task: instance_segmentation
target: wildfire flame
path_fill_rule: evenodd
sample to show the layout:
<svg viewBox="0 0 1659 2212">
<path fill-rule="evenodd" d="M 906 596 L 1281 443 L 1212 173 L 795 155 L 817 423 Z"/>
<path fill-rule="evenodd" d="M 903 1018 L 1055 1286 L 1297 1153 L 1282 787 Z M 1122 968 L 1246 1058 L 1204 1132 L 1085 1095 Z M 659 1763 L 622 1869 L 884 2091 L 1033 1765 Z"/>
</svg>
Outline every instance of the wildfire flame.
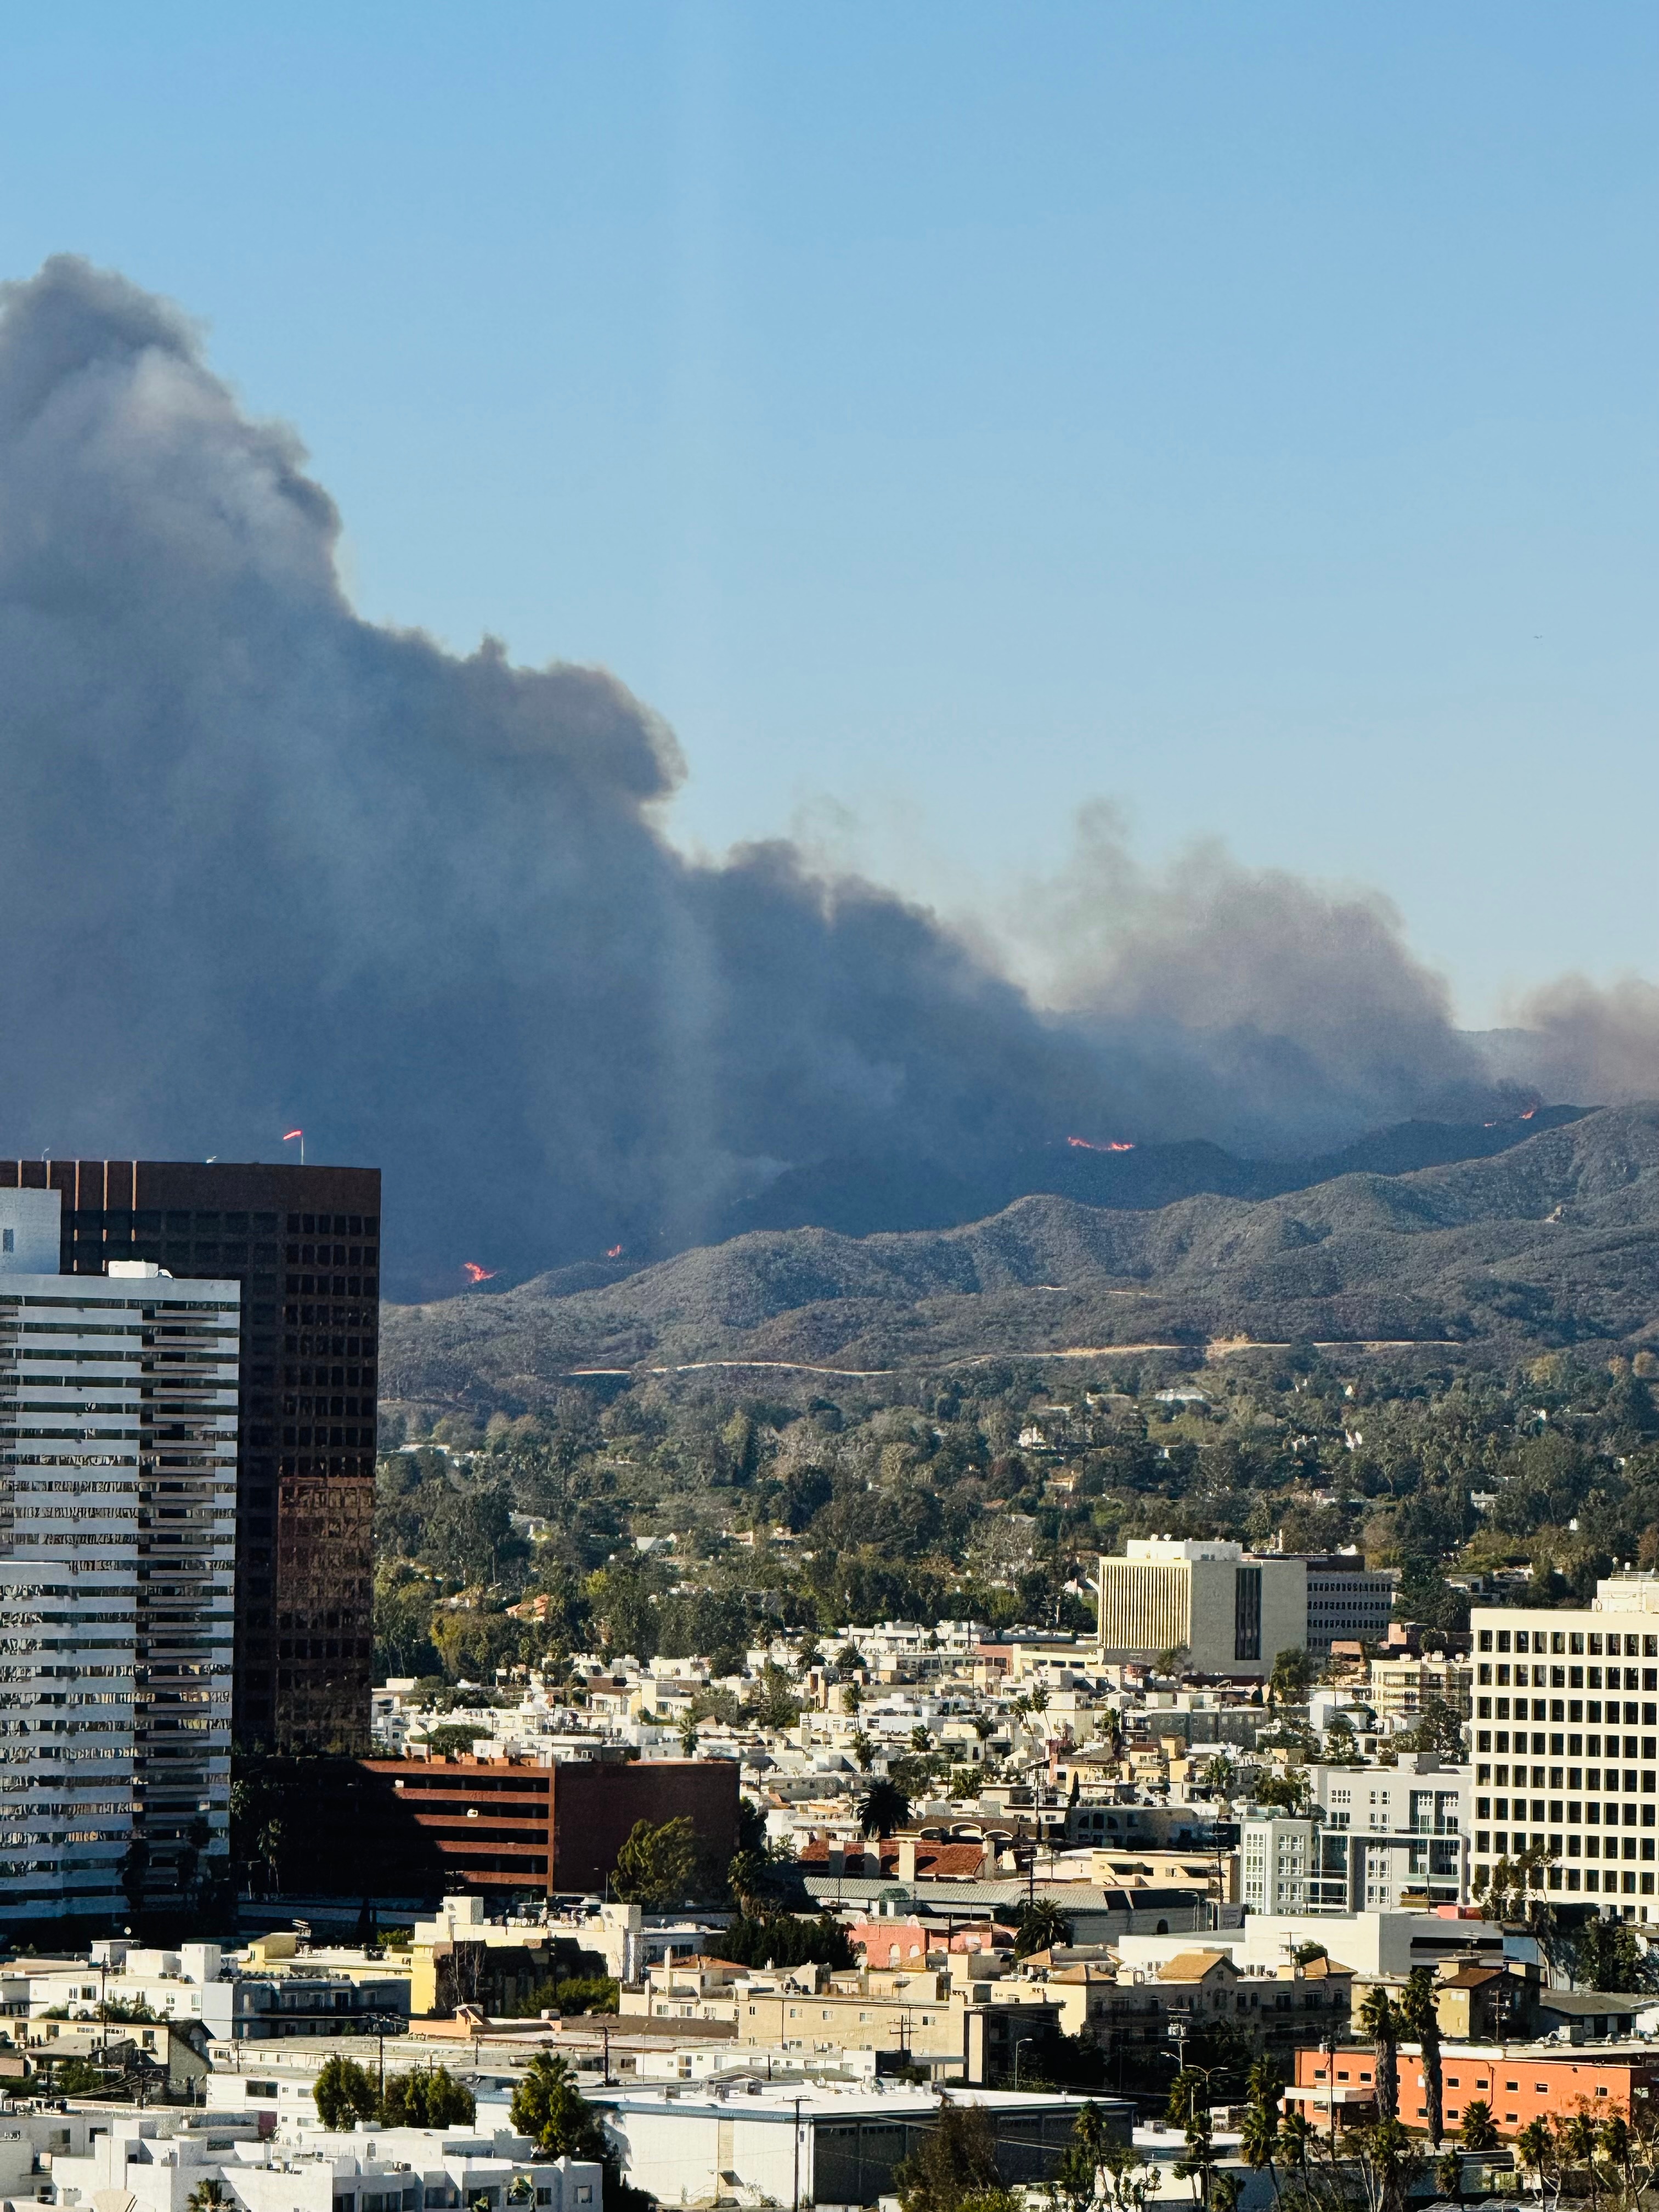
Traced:
<svg viewBox="0 0 1659 2212">
<path fill-rule="evenodd" d="M 285 1133 L 282 1139 L 284 1143 L 300 1139 L 303 1134 L 303 1130 L 296 1128 Z"/>
<path fill-rule="evenodd" d="M 1538 1110 L 1536 1105 L 1522 1110 L 1519 1117 L 1523 1121 L 1530 1121 Z"/>
<path fill-rule="evenodd" d="M 1125 1140 L 1109 1140 L 1104 1143 L 1097 1143 L 1076 1135 L 1067 1137 L 1066 1142 L 1071 1147 L 1109 1153 L 1124 1153 L 1136 1149 L 1133 1142 Z"/>
<path fill-rule="evenodd" d="M 622 1256 L 623 1247 L 619 1243 L 611 1248 L 607 1248 L 605 1256 L 608 1259 L 615 1259 Z"/>
<path fill-rule="evenodd" d="M 470 1283 L 475 1285 L 495 1278 L 499 1271 L 485 1269 L 477 1263 L 470 1261 L 463 1264 L 462 1271 Z"/>
</svg>

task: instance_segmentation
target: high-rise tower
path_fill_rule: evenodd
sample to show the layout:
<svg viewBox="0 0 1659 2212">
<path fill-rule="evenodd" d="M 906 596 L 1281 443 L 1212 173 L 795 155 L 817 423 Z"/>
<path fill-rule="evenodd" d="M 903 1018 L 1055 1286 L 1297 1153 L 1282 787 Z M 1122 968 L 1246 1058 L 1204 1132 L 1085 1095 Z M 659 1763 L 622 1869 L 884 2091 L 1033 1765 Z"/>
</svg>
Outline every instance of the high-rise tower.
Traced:
<svg viewBox="0 0 1659 2212">
<path fill-rule="evenodd" d="M 67 1279 L 59 1271 L 59 1194 L 0 1189 L 0 1914 L 25 1919 L 120 1912 L 149 1889 L 172 1895 L 228 1849 L 240 1293 L 234 1281 L 173 1280 L 152 1263 L 125 1260 L 100 1279 Z"/>
<path fill-rule="evenodd" d="M 232 1279 L 241 1286 L 236 1550 L 234 1724 L 238 1741 L 285 1750 L 367 1750 L 372 1674 L 372 1512 L 377 1416 L 380 1183 L 378 1170 L 94 1159 L 0 1162 L 0 1188 L 58 1191 L 63 1199 L 59 1262 L 64 1273 L 102 1276 L 113 1261 L 149 1261 L 174 1276 Z"/>
</svg>

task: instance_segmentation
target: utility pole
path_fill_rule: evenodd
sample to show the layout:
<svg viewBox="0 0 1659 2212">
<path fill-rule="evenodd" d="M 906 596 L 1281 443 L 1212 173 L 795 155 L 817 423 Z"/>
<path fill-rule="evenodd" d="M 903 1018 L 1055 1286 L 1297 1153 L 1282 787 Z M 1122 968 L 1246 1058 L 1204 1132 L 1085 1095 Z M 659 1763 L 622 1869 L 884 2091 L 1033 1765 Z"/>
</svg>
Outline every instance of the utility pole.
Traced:
<svg viewBox="0 0 1659 2212">
<path fill-rule="evenodd" d="M 800 2212 L 800 2113 L 802 2100 L 799 2095 L 793 2100 L 793 2212 Z"/>
</svg>

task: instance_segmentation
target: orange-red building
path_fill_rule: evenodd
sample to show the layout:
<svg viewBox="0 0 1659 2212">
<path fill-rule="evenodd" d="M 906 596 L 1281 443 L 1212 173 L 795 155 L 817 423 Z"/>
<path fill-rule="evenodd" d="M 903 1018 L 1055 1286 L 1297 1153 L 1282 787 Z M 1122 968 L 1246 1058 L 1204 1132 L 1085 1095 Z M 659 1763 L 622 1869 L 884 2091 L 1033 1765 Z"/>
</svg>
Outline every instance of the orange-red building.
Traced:
<svg viewBox="0 0 1659 2212">
<path fill-rule="evenodd" d="M 1445 2045 L 1442 2048 L 1443 2107 L 1448 2136 L 1456 2134 L 1469 2102 L 1484 2101 L 1500 2135 L 1511 2138 L 1534 2119 L 1566 2118 L 1583 2106 L 1599 2118 L 1614 2111 L 1629 2115 L 1634 2094 L 1659 2083 L 1659 2051 L 1627 2050 L 1589 2057 L 1547 2046 L 1511 2046 L 1507 2054 L 1493 2046 Z M 1334 2110 L 1338 2128 L 1369 2118 L 1375 2098 L 1376 2056 L 1369 2045 L 1339 2048 L 1333 2057 L 1319 2048 L 1297 2051 L 1295 2081 L 1286 2094 L 1316 2127 L 1326 2130 Z M 1409 2045 L 1398 2053 L 1399 2117 L 1409 2128 L 1426 2126 L 1426 2098 L 1419 2054 Z"/>
</svg>

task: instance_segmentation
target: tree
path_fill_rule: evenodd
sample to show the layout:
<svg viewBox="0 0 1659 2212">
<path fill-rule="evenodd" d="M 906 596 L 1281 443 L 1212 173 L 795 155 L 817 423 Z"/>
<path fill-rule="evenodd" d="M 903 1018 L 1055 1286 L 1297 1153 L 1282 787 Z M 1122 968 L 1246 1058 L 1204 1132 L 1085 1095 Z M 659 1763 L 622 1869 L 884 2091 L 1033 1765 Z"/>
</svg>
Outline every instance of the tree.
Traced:
<svg viewBox="0 0 1659 2212">
<path fill-rule="evenodd" d="M 754 1850 L 740 1850 L 730 1860 L 727 1869 L 727 1884 L 735 1902 L 744 1917 L 756 1917 L 769 1895 L 769 1863 L 763 1852 Z"/>
<path fill-rule="evenodd" d="M 860 1833 L 866 1838 L 890 1837 L 909 1818 L 910 1802 L 908 1793 L 889 1778 L 877 1778 L 870 1783 L 858 1807 Z"/>
<path fill-rule="evenodd" d="M 479 1729 L 474 1724 L 450 1723 L 429 1727 L 424 1740 L 433 1758 L 469 1757 L 479 1734 Z"/>
<path fill-rule="evenodd" d="M 540 2158 L 604 2159 L 609 2151 L 599 2119 L 577 2087 L 573 2072 L 564 2057 L 544 2051 L 531 2063 L 514 2090 L 509 2114 L 514 2130 L 532 2138 Z"/>
<path fill-rule="evenodd" d="M 1351 2139 L 1359 2154 L 1370 2184 L 1370 2194 L 1378 2212 L 1404 2212 L 1407 2181 L 1413 2160 L 1410 2135 L 1395 2117 L 1380 2118 L 1373 2126 L 1355 2130 Z"/>
<path fill-rule="evenodd" d="M 1398 2113 L 1397 2045 L 1400 2023 L 1386 1990 L 1377 1985 L 1368 1990 L 1358 2014 L 1358 2025 L 1372 2039 L 1376 2061 L 1376 2101 L 1379 2126 L 1397 2121 Z"/>
<path fill-rule="evenodd" d="M 1279 1808 L 1293 1814 L 1304 1812 L 1308 1803 L 1310 1784 L 1305 1773 L 1298 1771 L 1265 1776 L 1255 1786 L 1254 1793 L 1257 1805 L 1271 1808 Z"/>
<path fill-rule="evenodd" d="M 1589 2109 L 1582 2103 L 1578 2110 L 1558 2124 L 1559 2154 L 1564 2171 L 1572 2167 L 1583 2174 L 1593 2211 L 1598 2207 L 1602 2179 L 1597 2160 L 1596 2126 Z"/>
<path fill-rule="evenodd" d="M 1436 2186 L 1443 2196 L 1455 2203 L 1461 2202 L 1462 2175 L 1462 2160 L 1455 2148 L 1445 2151 L 1437 2162 L 1435 2169 Z"/>
<path fill-rule="evenodd" d="M 1432 1970 L 1425 1966 L 1413 1968 L 1398 2008 L 1399 2025 L 1405 2034 L 1419 2042 L 1425 2092 L 1426 2118 L 1431 2142 L 1438 2149 L 1444 2133 L 1441 2040 Z"/>
<path fill-rule="evenodd" d="M 1431 1695 L 1423 1700 L 1415 1728 L 1395 1738 L 1395 1748 L 1431 1754 L 1444 1765 L 1452 1765 L 1460 1763 L 1464 1756 L 1464 1723 L 1456 1710 L 1438 1696 Z"/>
<path fill-rule="evenodd" d="M 220 2208 L 228 2206 L 232 2202 L 222 2182 L 209 2178 L 196 2185 L 188 2193 L 185 2200 L 186 2212 L 220 2212 Z"/>
<path fill-rule="evenodd" d="M 1523 2170 L 1536 2173 L 1540 2196 L 1544 2191 L 1552 2172 L 1559 2179 L 1554 2136 L 1547 2123 L 1539 2118 L 1522 2128 L 1516 2138 L 1514 2146 L 1517 2161 Z"/>
<path fill-rule="evenodd" d="M 1270 1676 L 1270 1686 L 1275 1700 L 1293 1705 L 1305 1702 L 1317 1678 L 1317 1665 L 1304 1646 L 1291 1646 L 1281 1650 L 1275 1657 Z"/>
<path fill-rule="evenodd" d="M 1299 2106 L 1285 2115 L 1279 2124 L 1279 2134 L 1283 2150 L 1297 2168 L 1301 2203 L 1307 2203 L 1312 2201 L 1309 2169 L 1309 2153 L 1314 2140 L 1314 2128 Z"/>
<path fill-rule="evenodd" d="M 1461 2128 L 1461 2139 L 1464 2148 L 1474 2153 L 1484 2153 L 1498 2148 L 1500 2139 L 1489 2105 L 1482 2099 L 1472 2099 L 1464 2107 Z"/>
<path fill-rule="evenodd" d="M 1267 2172 L 1277 2201 L 1279 2188 L 1274 2154 L 1279 2146 L 1278 2112 L 1252 2102 L 1246 2112 L 1241 2132 L 1241 2152 L 1246 2164 L 1255 2172 Z"/>
<path fill-rule="evenodd" d="M 620 1849 L 610 1884 L 615 1896 L 624 1902 L 637 1902 L 651 1910 L 663 1910 L 683 1901 L 690 1885 L 698 1854 L 694 1823 L 686 1816 L 678 1816 L 656 1826 L 642 1819 L 635 1823 Z"/>
<path fill-rule="evenodd" d="M 1050 1896 L 1030 1901 L 1022 1911 L 1016 1935 L 1015 1956 L 1024 1958 L 1072 1942 L 1072 1926 L 1058 1902 Z"/>
<path fill-rule="evenodd" d="M 363 2066 L 337 2054 L 326 2059 L 319 2070 L 313 2087 L 313 2101 L 323 2125 L 331 2130 L 349 2130 L 357 2120 L 374 2121 L 378 2116 L 380 2100 L 375 2080 Z"/>
<path fill-rule="evenodd" d="M 389 2077 L 376 2118 L 379 2125 L 438 2128 L 472 2124 L 477 2115 L 473 2093 L 454 2079 L 442 2064 Z"/>
<path fill-rule="evenodd" d="M 936 2124 L 924 2134 L 915 2150 L 897 2166 L 894 2178 L 902 2212 L 964 2212 L 964 2207 L 989 2207 L 1004 2195 L 996 2160 L 994 2140 L 983 2107 L 957 2102 L 946 2096 L 941 2104 Z"/>
<path fill-rule="evenodd" d="M 266 1821 L 259 1832 L 257 1853 L 265 1867 L 270 1893 L 280 1893 L 280 1858 L 284 1829 L 280 1820 L 273 1817 Z"/>
<path fill-rule="evenodd" d="M 1597 1917 L 1586 1923 L 1578 1933 L 1574 1955 L 1575 1977 L 1593 1990 L 1606 1992 L 1636 1991 L 1651 1985 L 1651 1968 L 1632 1927 L 1620 1920 Z"/>
<path fill-rule="evenodd" d="M 1074 2123 L 1072 2138 L 1061 2157 L 1048 2192 L 1053 2212 L 1143 2212 L 1156 2186 L 1156 2168 L 1109 2134 L 1098 2107 L 1090 2101 L 1081 2107 Z"/>
<path fill-rule="evenodd" d="M 1211 2196 L 1211 2179 L 1216 2163 L 1211 2112 L 1207 2105 L 1200 2105 L 1191 2099 L 1184 2126 L 1186 2149 L 1174 2167 L 1177 2177 L 1193 2181 L 1195 2205 L 1208 2206 Z"/>
</svg>

